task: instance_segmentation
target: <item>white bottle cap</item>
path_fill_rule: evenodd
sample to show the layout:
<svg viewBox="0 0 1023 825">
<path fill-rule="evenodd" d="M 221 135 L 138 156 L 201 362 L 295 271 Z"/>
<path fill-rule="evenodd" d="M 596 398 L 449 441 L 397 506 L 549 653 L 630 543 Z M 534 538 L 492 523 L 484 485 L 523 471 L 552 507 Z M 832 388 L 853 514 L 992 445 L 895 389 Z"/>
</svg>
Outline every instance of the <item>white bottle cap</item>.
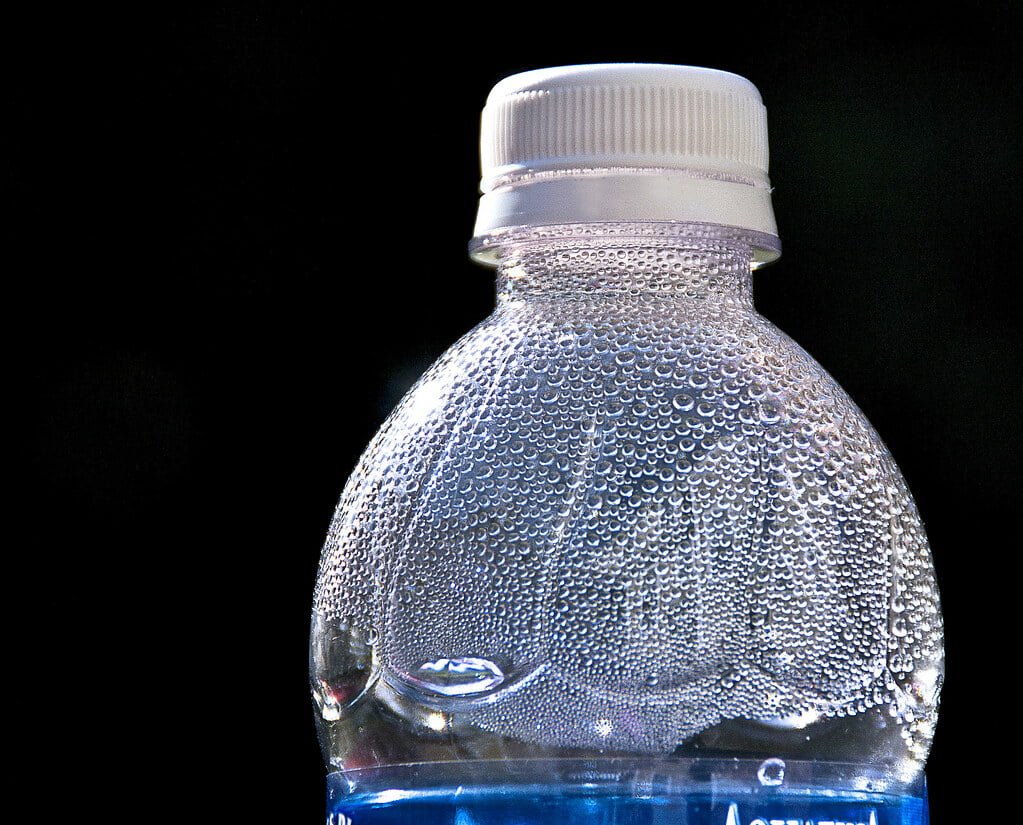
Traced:
<svg viewBox="0 0 1023 825">
<path fill-rule="evenodd" d="M 598 222 L 666 221 L 711 223 L 778 236 L 770 198 L 766 112 L 756 86 L 736 74 L 704 68 L 651 64 L 594 64 L 536 70 L 507 77 L 493 88 L 483 111 L 481 129 L 482 194 L 474 235 L 478 238 L 515 227 Z M 770 250 L 759 250 L 758 263 L 777 258 L 777 243 Z M 473 254 L 487 261 L 482 248 Z"/>
</svg>

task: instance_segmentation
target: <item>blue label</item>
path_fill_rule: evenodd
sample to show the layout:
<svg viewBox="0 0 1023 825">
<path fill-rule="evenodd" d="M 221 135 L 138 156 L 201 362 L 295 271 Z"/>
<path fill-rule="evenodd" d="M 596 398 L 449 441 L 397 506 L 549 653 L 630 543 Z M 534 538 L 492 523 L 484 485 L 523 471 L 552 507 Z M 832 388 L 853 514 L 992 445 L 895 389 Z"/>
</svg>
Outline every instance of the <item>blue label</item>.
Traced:
<svg viewBox="0 0 1023 825">
<path fill-rule="evenodd" d="M 918 797 L 859 796 L 851 799 L 827 794 L 751 794 L 730 799 L 702 793 L 646 797 L 619 795 L 612 796 L 491 791 L 482 793 L 460 792 L 436 794 L 422 794 L 390 791 L 360 798 L 349 797 L 331 800 L 326 825 L 505 825 L 568 825 L 572 823 L 599 823 L 603 825 L 800 825 L 928 825 L 926 802 Z"/>
</svg>

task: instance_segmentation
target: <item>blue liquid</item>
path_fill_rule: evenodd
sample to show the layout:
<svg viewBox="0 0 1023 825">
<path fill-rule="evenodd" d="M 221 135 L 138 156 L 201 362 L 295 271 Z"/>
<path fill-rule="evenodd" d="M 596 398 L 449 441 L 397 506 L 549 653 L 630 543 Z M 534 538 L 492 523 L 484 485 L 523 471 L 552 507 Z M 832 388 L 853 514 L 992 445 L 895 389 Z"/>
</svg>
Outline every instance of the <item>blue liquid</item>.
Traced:
<svg viewBox="0 0 1023 825">
<path fill-rule="evenodd" d="M 866 793 L 830 792 L 825 790 L 788 792 L 764 788 L 724 794 L 699 791 L 640 797 L 617 793 L 612 789 L 585 789 L 554 786 L 546 788 L 453 788 L 410 791 L 390 791 L 342 796 L 339 781 L 331 785 L 327 825 L 534 825 L 598 823 L 602 825 L 927 825 L 928 819 L 925 796 L 898 796 Z"/>
</svg>

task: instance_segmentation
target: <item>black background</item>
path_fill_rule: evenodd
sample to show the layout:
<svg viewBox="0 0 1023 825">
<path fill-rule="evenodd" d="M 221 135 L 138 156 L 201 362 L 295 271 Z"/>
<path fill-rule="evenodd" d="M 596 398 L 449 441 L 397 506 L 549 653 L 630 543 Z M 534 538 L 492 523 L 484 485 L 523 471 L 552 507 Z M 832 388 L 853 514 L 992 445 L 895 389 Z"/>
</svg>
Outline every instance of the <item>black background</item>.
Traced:
<svg viewBox="0 0 1023 825">
<path fill-rule="evenodd" d="M 19 656 L 20 711 L 34 730 L 20 751 L 25 777 L 68 768 L 51 805 L 110 808 L 145 793 L 150 820 L 183 810 L 204 821 L 315 822 L 322 814 L 323 773 L 306 685 L 308 610 L 320 545 L 341 487 L 364 445 L 412 379 L 493 305 L 492 277 L 464 255 L 476 204 L 478 119 L 488 88 L 506 74 L 547 65 L 610 61 L 684 62 L 735 71 L 756 82 L 768 107 L 775 205 L 785 255 L 755 279 L 758 308 L 820 360 L 863 408 L 897 458 L 914 492 L 931 538 L 947 623 L 948 673 L 942 717 L 929 769 L 934 825 L 952 823 L 965 794 L 979 792 L 1019 719 L 1011 677 L 1020 622 L 1012 569 L 1019 551 L 1021 390 L 1018 273 L 1022 22 L 1018 4 L 990 3 L 876 12 L 858 4 L 815 12 L 784 3 L 758 10 L 732 5 L 701 14 L 683 6 L 635 8 L 602 17 L 588 7 L 496 7 L 455 18 L 450 10 L 324 9 L 300 3 L 160 9 L 55 22 L 45 8 L 8 26 L 5 72 L 14 143 L 3 167 L 14 210 L 7 222 L 9 328 L 22 328 L 10 353 L 16 415 L 14 455 L 25 462 L 14 507 L 30 536 L 12 548 L 10 639 Z"/>
</svg>

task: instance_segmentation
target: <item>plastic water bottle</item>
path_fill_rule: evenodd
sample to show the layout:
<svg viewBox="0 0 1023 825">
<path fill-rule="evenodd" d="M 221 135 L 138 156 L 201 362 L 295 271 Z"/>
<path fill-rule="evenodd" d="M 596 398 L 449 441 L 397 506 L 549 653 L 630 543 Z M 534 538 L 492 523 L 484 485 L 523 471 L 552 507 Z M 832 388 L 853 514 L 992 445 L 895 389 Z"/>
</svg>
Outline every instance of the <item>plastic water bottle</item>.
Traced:
<svg viewBox="0 0 1023 825">
<path fill-rule="evenodd" d="M 344 490 L 323 551 L 313 613 L 312 687 L 329 774 L 328 822 L 338 825 L 391 823 L 507 825 L 539 822 L 918 825 L 927 821 L 922 769 L 932 737 L 943 670 L 941 617 L 928 546 L 915 505 L 889 452 L 859 410 L 824 369 L 752 307 L 751 273 L 781 253 L 770 197 L 765 109 L 753 84 L 730 73 L 687 67 L 631 64 L 564 67 L 517 74 L 494 87 L 482 115 L 482 197 L 471 255 L 497 270 L 497 309 L 425 373 L 374 437 Z"/>
</svg>

